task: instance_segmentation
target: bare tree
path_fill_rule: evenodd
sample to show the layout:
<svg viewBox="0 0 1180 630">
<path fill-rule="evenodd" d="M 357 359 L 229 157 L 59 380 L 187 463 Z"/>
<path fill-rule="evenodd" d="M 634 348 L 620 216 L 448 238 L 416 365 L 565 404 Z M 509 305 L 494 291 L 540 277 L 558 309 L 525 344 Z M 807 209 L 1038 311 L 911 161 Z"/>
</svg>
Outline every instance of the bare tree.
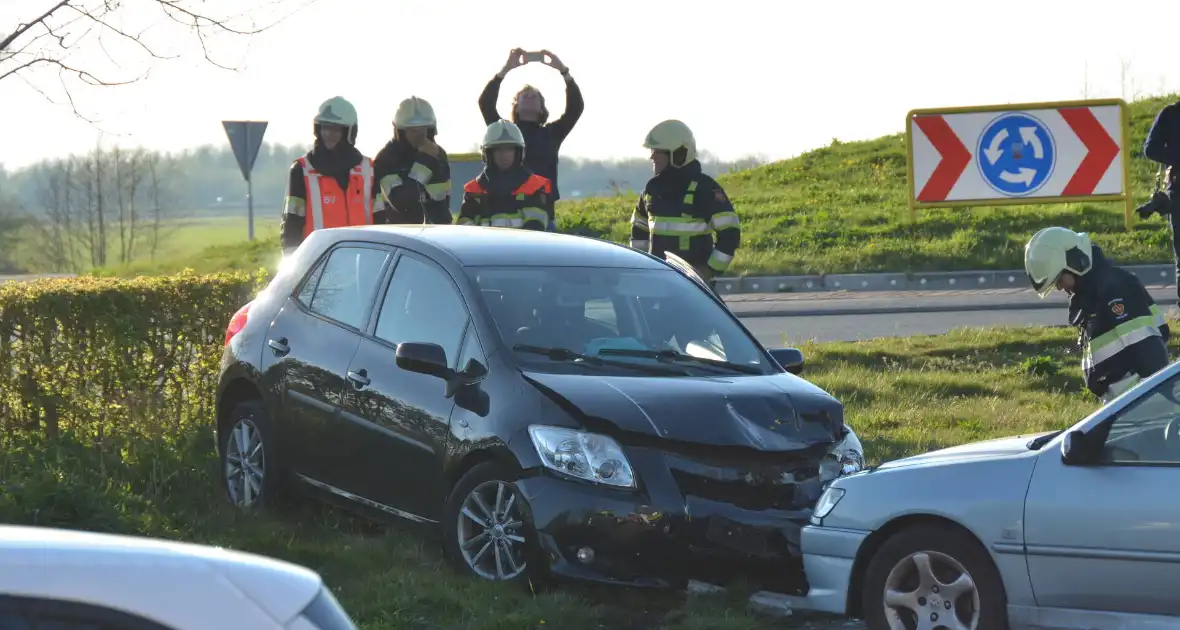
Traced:
<svg viewBox="0 0 1180 630">
<path fill-rule="evenodd" d="M 37 196 L 41 209 L 38 225 L 38 250 L 42 265 L 55 272 L 81 272 L 77 259 L 78 243 L 75 227 L 73 200 L 75 162 L 73 158 L 47 162 L 37 166 L 34 176 L 37 183 Z"/>
<path fill-rule="evenodd" d="M 147 201 L 151 209 L 151 222 L 148 237 L 149 258 L 154 261 L 162 242 L 178 227 L 174 224 L 165 222 L 168 214 L 166 208 L 175 204 L 175 194 L 169 185 L 177 171 L 174 160 L 162 157 L 159 153 L 148 153 L 146 159 Z"/>
<path fill-rule="evenodd" d="M 205 59 L 217 67 L 232 71 L 237 68 L 215 60 L 211 51 L 214 39 L 221 35 L 249 36 L 268 30 L 301 8 L 318 0 L 298 0 L 301 6 L 265 26 L 260 26 L 247 12 L 230 15 L 210 15 L 207 0 L 54 0 L 45 11 L 20 23 L 7 36 L 0 30 L 0 79 L 19 78 L 51 102 L 60 103 L 32 79 L 34 72 L 47 69 L 56 71 L 61 93 L 76 115 L 90 122 L 94 122 L 80 112 L 71 91 L 71 85 L 115 86 L 133 83 L 145 77 L 146 72 L 136 74 L 125 71 L 125 62 L 112 58 L 106 40 L 110 38 L 120 40 L 146 60 L 163 60 L 177 57 L 165 53 L 163 44 L 148 43 L 147 33 L 164 25 L 177 27 L 200 43 Z M 144 13 L 144 8 L 157 19 L 137 31 L 129 26 L 126 11 Z M 96 55 L 81 52 L 90 43 L 97 44 L 118 71 L 96 68 Z M 267 0 L 270 5 L 289 4 L 297 0 Z M 172 42 L 179 38 L 174 36 L 161 38 Z M 227 6 L 241 6 L 231 2 Z"/>
</svg>

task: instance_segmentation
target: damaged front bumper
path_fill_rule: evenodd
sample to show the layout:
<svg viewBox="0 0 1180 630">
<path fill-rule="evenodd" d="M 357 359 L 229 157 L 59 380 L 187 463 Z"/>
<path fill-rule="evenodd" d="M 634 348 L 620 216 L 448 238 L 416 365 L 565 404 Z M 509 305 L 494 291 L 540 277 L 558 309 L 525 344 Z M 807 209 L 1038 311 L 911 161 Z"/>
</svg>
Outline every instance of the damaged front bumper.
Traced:
<svg viewBox="0 0 1180 630">
<path fill-rule="evenodd" d="M 636 488 L 617 488 L 567 476 L 549 469 L 539 469 L 516 483 L 538 542 L 551 573 L 560 577 L 625 585 L 683 588 L 689 579 L 724 585 L 737 579 L 760 588 L 785 593 L 805 593 L 799 535 L 824 487 L 821 470 L 825 453 L 794 454 L 749 452 L 702 447 L 691 453 L 629 447 L 625 452 L 637 479 Z"/>
</svg>

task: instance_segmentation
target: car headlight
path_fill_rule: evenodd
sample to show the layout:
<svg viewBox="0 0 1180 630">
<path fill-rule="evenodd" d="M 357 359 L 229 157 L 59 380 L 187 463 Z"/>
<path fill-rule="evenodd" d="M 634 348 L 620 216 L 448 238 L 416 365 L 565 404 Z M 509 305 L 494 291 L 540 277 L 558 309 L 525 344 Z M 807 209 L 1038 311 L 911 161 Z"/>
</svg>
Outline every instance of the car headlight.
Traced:
<svg viewBox="0 0 1180 630">
<path fill-rule="evenodd" d="M 830 514 L 845 494 L 845 490 L 841 488 L 834 488 L 830 487 L 819 497 L 812 514 L 811 523 L 817 525 L 821 524 L 823 518 Z"/>
<path fill-rule="evenodd" d="M 820 478 L 826 484 L 841 476 L 858 472 L 864 468 L 864 451 L 860 441 L 852 429 L 848 427 L 846 436 L 831 447 L 820 465 Z"/>
<path fill-rule="evenodd" d="M 624 488 L 636 488 L 633 469 L 618 443 L 611 437 L 558 427 L 534 425 L 529 427 L 529 434 L 544 466 L 553 470 L 589 481 Z"/>
</svg>

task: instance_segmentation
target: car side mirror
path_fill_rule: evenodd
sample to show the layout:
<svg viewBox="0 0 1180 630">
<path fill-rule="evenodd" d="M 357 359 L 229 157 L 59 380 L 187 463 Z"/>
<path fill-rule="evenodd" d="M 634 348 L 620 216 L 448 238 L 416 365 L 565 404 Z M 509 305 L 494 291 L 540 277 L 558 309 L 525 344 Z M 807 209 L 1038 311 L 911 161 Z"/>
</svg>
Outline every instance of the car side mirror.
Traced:
<svg viewBox="0 0 1180 630">
<path fill-rule="evenodd" d="M 1080 430 L 1071 430 L 1065 436 L 1061 444 L 1062 460 L 1066 465 L 1084 465 L 1093 461 L 1095 456 L 1095 446 L 1088 434 Z"/>
<path fill-rule="evenodd" d="M 798 375 L 803 371 L 804 363 L 804 357 L 802 352 L 796 348 L 786 347 L 788 348 L 773 348 L 768 351 L 778 364 L 790 373 Z"/>
<path fill-rule="evenodd" d="M 408 371 L 433 376 L 444 379 L 451 379 L 452 371 L 448 365 L 446 354 L 442 347 L 433 343 L 403 342 L 397 346 L 395 357 L 397 366 Z"/>
</svg>

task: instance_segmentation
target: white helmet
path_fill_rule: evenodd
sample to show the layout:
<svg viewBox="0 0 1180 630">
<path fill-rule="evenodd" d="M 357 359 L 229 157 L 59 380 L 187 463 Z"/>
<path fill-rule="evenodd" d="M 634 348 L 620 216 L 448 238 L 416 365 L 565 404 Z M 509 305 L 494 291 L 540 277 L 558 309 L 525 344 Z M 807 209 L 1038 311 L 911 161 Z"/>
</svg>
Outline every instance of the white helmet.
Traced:
<svg viewBox="0 0 1180 630">
<path fill-rule="evenodd" d="M 1056 287 L 1057 282 L 1062 273 L 1067 271 L 1079 277 L 1089 272 L 1093 265 L 1093 247 L 1088 233 L 1080 233 L 1061 227 L 1047 227 L 1034 234 L 1026 245 L 1024 257 L 1026 274 L 1031 284 L 1041 298 L 1048 296 Z"/>
<path fill-rule="evenodd" d="M 321 104 L 313 121 L 315 133 L 318 137 L 319 125 L 324 124 L 333 124 L 342 126 L 347 129 L 345 137 L 348 144 L 355 144 L 358 131 L 358 118 L 356 109 L 351 103 L 342 97 L 336 96 L 325 101 Z"/>
<path fill-rule="evenodd" d="M 671 152 L 669 164 L 675 168 L 683 167 L 697 158 L 697 149 L 694 136 L 690 128 L 685 123 L 671 118 L 658 124 L 650 130 L 643 144 L 645 148 Z"/>
<path fill-rule="evenodd" d="M 394 126 L 400 129 L 420 127 L 433 127 L 437 125 L 437 120 L 432 105 L 426 100 L 416 96 L 411 96 L 400 103 L 394 117 Z"/>
</svg>

